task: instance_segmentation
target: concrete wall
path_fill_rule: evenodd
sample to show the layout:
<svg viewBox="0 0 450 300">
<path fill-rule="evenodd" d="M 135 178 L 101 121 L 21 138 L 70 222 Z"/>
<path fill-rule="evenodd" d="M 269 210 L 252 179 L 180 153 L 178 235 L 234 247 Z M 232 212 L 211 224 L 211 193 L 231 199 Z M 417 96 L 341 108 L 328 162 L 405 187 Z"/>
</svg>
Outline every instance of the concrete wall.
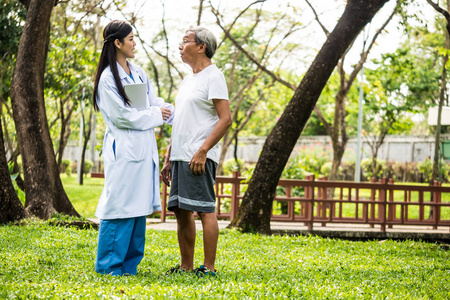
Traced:
<svg viewBox="0 0 450 300">
<path fill-rule="evenodd" d="M 434 155 L 434 136 L 387 136 L 383 144 L 379 150 L 378 157 L 386 161 L 407 162 L 418 162 L 426 160 L 428 158 L 433 159 Z M 331 161 L 332 157 L 332 150 L 331 141 L 328 136 L 309 136 L 305 137 L 300 137 L 295 147 L 291 156 L 296 156 L 302 151 L 307 151 L 322 156 L 328 156 Z M 266 138 L 256 137 L 254 138 L 240 138 L 237 153 L 237 157 L 247 162 L 256 162 Z M 356 157 L 356 139 L 350 139 L 347 145 L 343 161 L 355 161 Z M 363 138 L 362 155 L 362 159 L 372 157 L 371 150 L 367 142 Z M 226 159 L 233 159 L 234 145 L 228 149 Z M 441 140 L 450 140 L 450 135 L 443 135 Z"/>
</svg>

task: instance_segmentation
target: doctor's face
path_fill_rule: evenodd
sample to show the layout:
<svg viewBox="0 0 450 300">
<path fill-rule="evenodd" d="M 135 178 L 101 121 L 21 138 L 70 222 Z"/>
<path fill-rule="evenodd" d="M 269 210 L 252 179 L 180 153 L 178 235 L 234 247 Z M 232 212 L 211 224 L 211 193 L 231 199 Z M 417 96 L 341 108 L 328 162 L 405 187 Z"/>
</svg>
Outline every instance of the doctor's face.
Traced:
<svg viewBox="0 0 450 300">
<path fill-rule="evenodd" d="M 135 56 L 134 51 L 136 44 L 134 40 L 134 36 L 133 32 L 131 32 L 123 39 L 123 43 L 118 40 L 117 39 L 115 43 L 116 47 L 116 53 L 122 55 L 126 58 L 134 58 Z"/>
</svg>

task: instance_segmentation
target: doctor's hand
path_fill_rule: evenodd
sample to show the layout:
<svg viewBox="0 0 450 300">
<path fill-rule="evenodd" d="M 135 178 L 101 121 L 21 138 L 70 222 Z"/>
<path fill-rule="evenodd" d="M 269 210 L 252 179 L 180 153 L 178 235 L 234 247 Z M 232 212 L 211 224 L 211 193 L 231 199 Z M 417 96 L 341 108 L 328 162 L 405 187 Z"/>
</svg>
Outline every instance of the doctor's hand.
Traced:
<svg viewBox="0 0 450 300">
<path fill-rule="evenodd" d="M 167 108 L 164 108 L 160 107 L 160 108 L 162 115 L 164 121 L 166 121 L 170 118 L 171 114 L 171 110 Z"/>
<path fill-rule="evenodd" d="M 194 155 L 189 164 L 190 165 L 190 169 L 194 175 L 201 175 L 205 173 L 205 165 L 207 157 L 207 152 L 201 149 L 200 150 L 199 149 L 195 155 Z"/>
<path fill-rule="evenodd" d="M 167 162 L 165 162 L 163 167 L 161 171 L 161 176 L 163 181 L 166 185 L 170 187 L 170 180 L 171 180 L 170 176 L 171 162 L 169 161 Z"/>
</svg>

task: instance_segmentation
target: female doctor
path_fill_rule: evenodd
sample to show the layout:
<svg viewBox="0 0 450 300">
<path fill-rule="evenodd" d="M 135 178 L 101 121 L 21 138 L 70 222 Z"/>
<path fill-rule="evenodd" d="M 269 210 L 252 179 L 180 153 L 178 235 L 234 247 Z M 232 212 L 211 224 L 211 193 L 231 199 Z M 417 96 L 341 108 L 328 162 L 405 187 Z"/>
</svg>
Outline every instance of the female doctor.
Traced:
<svg viewBox="0 0 450 300">
<path fill-rule="evenodd" d="M 145 241 L 146 216 L 157 210 L 161 210 L 159 183 L 159 161 L 155 136 L 153 128 L 172 121 L 173 106 L 165 103 L 161 98 L 157 98 L 146 74 L 141 68 L 126 59 L 135 57 L 134 52 L 135 44 L 132 28 L 127 22 L 115 20 L 109 23 L 103 31 L 104 44 L 98 66 L 95 80 L 93 102 L 94 108 L 100 111 L 107 126 L 103 144 L 103 152 L 105 183 L 95 214 L 100 220 L 97 255 L 95 269 L 98 273 L 114 275 L 137 275 L 137 266 L 143 258 Z M 132 108 L 123 86 L 135 83 L 147 83 L 147 107 L 143 111 Z"/>
</svg>

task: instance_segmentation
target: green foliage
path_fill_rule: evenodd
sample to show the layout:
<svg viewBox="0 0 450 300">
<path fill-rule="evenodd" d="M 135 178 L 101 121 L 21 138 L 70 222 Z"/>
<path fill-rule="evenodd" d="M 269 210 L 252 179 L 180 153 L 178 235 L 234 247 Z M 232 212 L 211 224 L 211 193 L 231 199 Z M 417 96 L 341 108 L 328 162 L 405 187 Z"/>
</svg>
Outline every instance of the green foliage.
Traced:
<svg viewBox="0 0 450 300">
<path fill-rule="evenodd" d="M 294 158 L 289 160 L 285 167 L 281 176 L 281 178 L 288 179 L 304 179 L 305 177 L 305 169 L 302 167 L 305 167 L 301 164 L 301 160 L 300 155 L 299 155 Z"/>
<path fill-rule="evenodd" d="M 340 86 L 341 79 L 339 73 L 335 70 L 328 80 L 327 84 L 322 91 L 317 103 L 317 107 L 319 107 L 322 114 L 329 124 L 334 124 L 334 117 L 335 113 L 336 99 Z M 346 99 L 345 109 L 346 109 L 345 117 L 346 129 L 350 137 L 356 135 L 357 127 L 359 91 L 355 83 L 351 87 Z M 308 121 L 307 128 L 310 122 L 316 126 L 320 124 L 316 129 L 308 134 L 319 135 L 327 135 L 325 129 L 318 119 L 314 121 Z M 313 113 L 311 118 L 317 118 L 315 113 Z"/>
<path fill-rule="evenodd" d="M 390 172 L 392 176 L 390 177 L 393 178 L 397 183 L 398 181 L 405 182 L 411 182 L 416 181 L 415 171 L 417 170 L 417 163 L 402 163 L 396 162 L 394 163 L 387 163 L 387 167 L 391 170 Z"/>
<path fill-rule="evenodd" d="M 96 51 L 85 37 L 80 34 L 69 36 L 64 35 L 55 30 L 53 34 L 49 51 L 47 58 L 47 71 L 45 75 L 45 94 L 48 122 L 54 126 L 49 126 L 52 139 L 56 148 L 60 147 L 61 121 L 61 113 L 66 119 L 71 110 L 73 110 L 69 125 L 71 130 L 65 130 L 73 135 L 69 137 L 75 140 L 79 137 L 79 127 L 81 115 L 77 110 L 83 100 L 87 108 L 92 109 L 93 77 L 95 73 L 96 63 Z M 84 117 L 87 118 L 87 112 Z"/>
<path fill-rule="evenodd" d="M 433 163 L 430 159 L 426 159 L 426 160 L 417 164 L 418 172 L 422 173 L 424 181 L 428 183 L 431 181 L 433 168 Z M 448 182 L 450 168 L 449 165 L 442 160 L 440 160 L 438 168 L 438 174 L 441 174 L 442 178 L 442 181 L 447 182 Z M 437 180 L 439 179 L 438 177 Z"/>
<path fill-rule="evenodd" d="M 435 244 L 413 241 L 378 241 L 356 242 L 315 237 L 263 236 L 255 234 L 242 234 L 236 231 L 224 230 L 220 232 L 217 256 L 218 277 L 212 278 L 198 278 L 191 274 L 165 276 L 164 272 L 179 262 L 176 232 L 148 230 L 146 234 L 145 256 L 138 268 L 138 276 L 114 277 L 96 274 L 94 270 L 98 232 L 94 230 L 81 230 L 72 228 L 49 226 L 47 222 L 29 219 L 23 226 L 8 225 L 0 227 L 0 299 L 59 299 L 186 299 L 291 299 L 448 299 L 450 295 L 450 273 L 450 253 Z M 203 255 L 202 240 L 199 232 L 196 240 L 195 265 L 201 264 Z"/>
<path fill-rule="evenodd" d="M 14 0 L 0 0 L 0 42 L 0 58 L 2 58 L 6 55 L 13 55 L 17 53 L 19 42 L 22 32 L 22 30 L 26 16 L 26 10 L 25 6 L 18 1 Z"/>
<path fill-rule="evenodd" d="M 225 176 L 231 175 L 233 171 L 239 171 L 240 168 L 241 172 L 245 163 L 242 159 L 238 159 L 238 160 L 237 164 L 236 161 L 233 157 L 232 159 L 226 160 L 223 164 L 223 172 Z"/>
<path fill-rule="evenodd" d="M 429 100 L 437 96 L 439 89 L 438 81 L 440 77 L 440 73 L 439 69 L 436 65 L 436 58 L 422 53 L 420 57 L 416 53 L 418 45 L 413 44 L 405 44 L 393 53 L 383 54 L 380 60 L 374 60 L 375 70 L 366 69 L 366 75 L 367 85 L 364 86 L 364 97 L 365 101 L 364 106 L 364 128 L 368 135 L 380 135 L 384 132 L 391 134 L 407 134 L 413 129 L 413 124 L 411 116 L 427 109 L 433 103 Z"/>
<path fill-rule="evenodd" d="M 314 174 L 316 178 L 325 175 L 322 170 L 327 171 L 326 165 L 330 158 L 330 153 L 329 146 L 324 146 L 320 144 L 316 146 L 302 146 L 301 150 L 297 156 L 289 160 L 285 168 L 281 177 L 289 179 L 304 179 L 306 175 Z"/>
<path fill-rule="evenodd" d="M 89 174 L 91 172 L 93 165 L 94 165 L 92 161 L 88 159 L 85 159 L 84 164 L 84 174 Z"/>
<path fill-rule="evenodd" d="M 61 172 L 67 174 L 65 175 L 71 176 L 72 170 L 72 161 L 69 159 L 62 159 L 61 168 Z"/>
<path fill-rule="evenodd" d="M 376 173 L 374 174 L 372 167 L 372 160 L 371 158 L 361 159 L 361 167 L 363 174 L 363 175 L 366 179 L 370 181 L 371 178 L 381 178 L 386 175 L 385 172 L 386 167 L 386 163 L 385 161 L 380 159 L 376 159 L 377 168 L 376 169 Z"/>
<path fill-rule="evenodd" d="M 320 169 L 321 174 L 323 174 L 325 176 L 329 177 L 331 170 L 332 166 L 332 162 L 328 162 L 324 163 Z"/>
<path fill-rule="evenodd" d="M 14 163 L 12 162 L 8 162 L 8 168 L 12 183 L 16 193 L 20 201 L 24 204 L 25 202 L 25 194 L 18 186 L 16 180 L 19 174 L 17 173 L 15 173 L 13 174 Z"/>
</svg>

